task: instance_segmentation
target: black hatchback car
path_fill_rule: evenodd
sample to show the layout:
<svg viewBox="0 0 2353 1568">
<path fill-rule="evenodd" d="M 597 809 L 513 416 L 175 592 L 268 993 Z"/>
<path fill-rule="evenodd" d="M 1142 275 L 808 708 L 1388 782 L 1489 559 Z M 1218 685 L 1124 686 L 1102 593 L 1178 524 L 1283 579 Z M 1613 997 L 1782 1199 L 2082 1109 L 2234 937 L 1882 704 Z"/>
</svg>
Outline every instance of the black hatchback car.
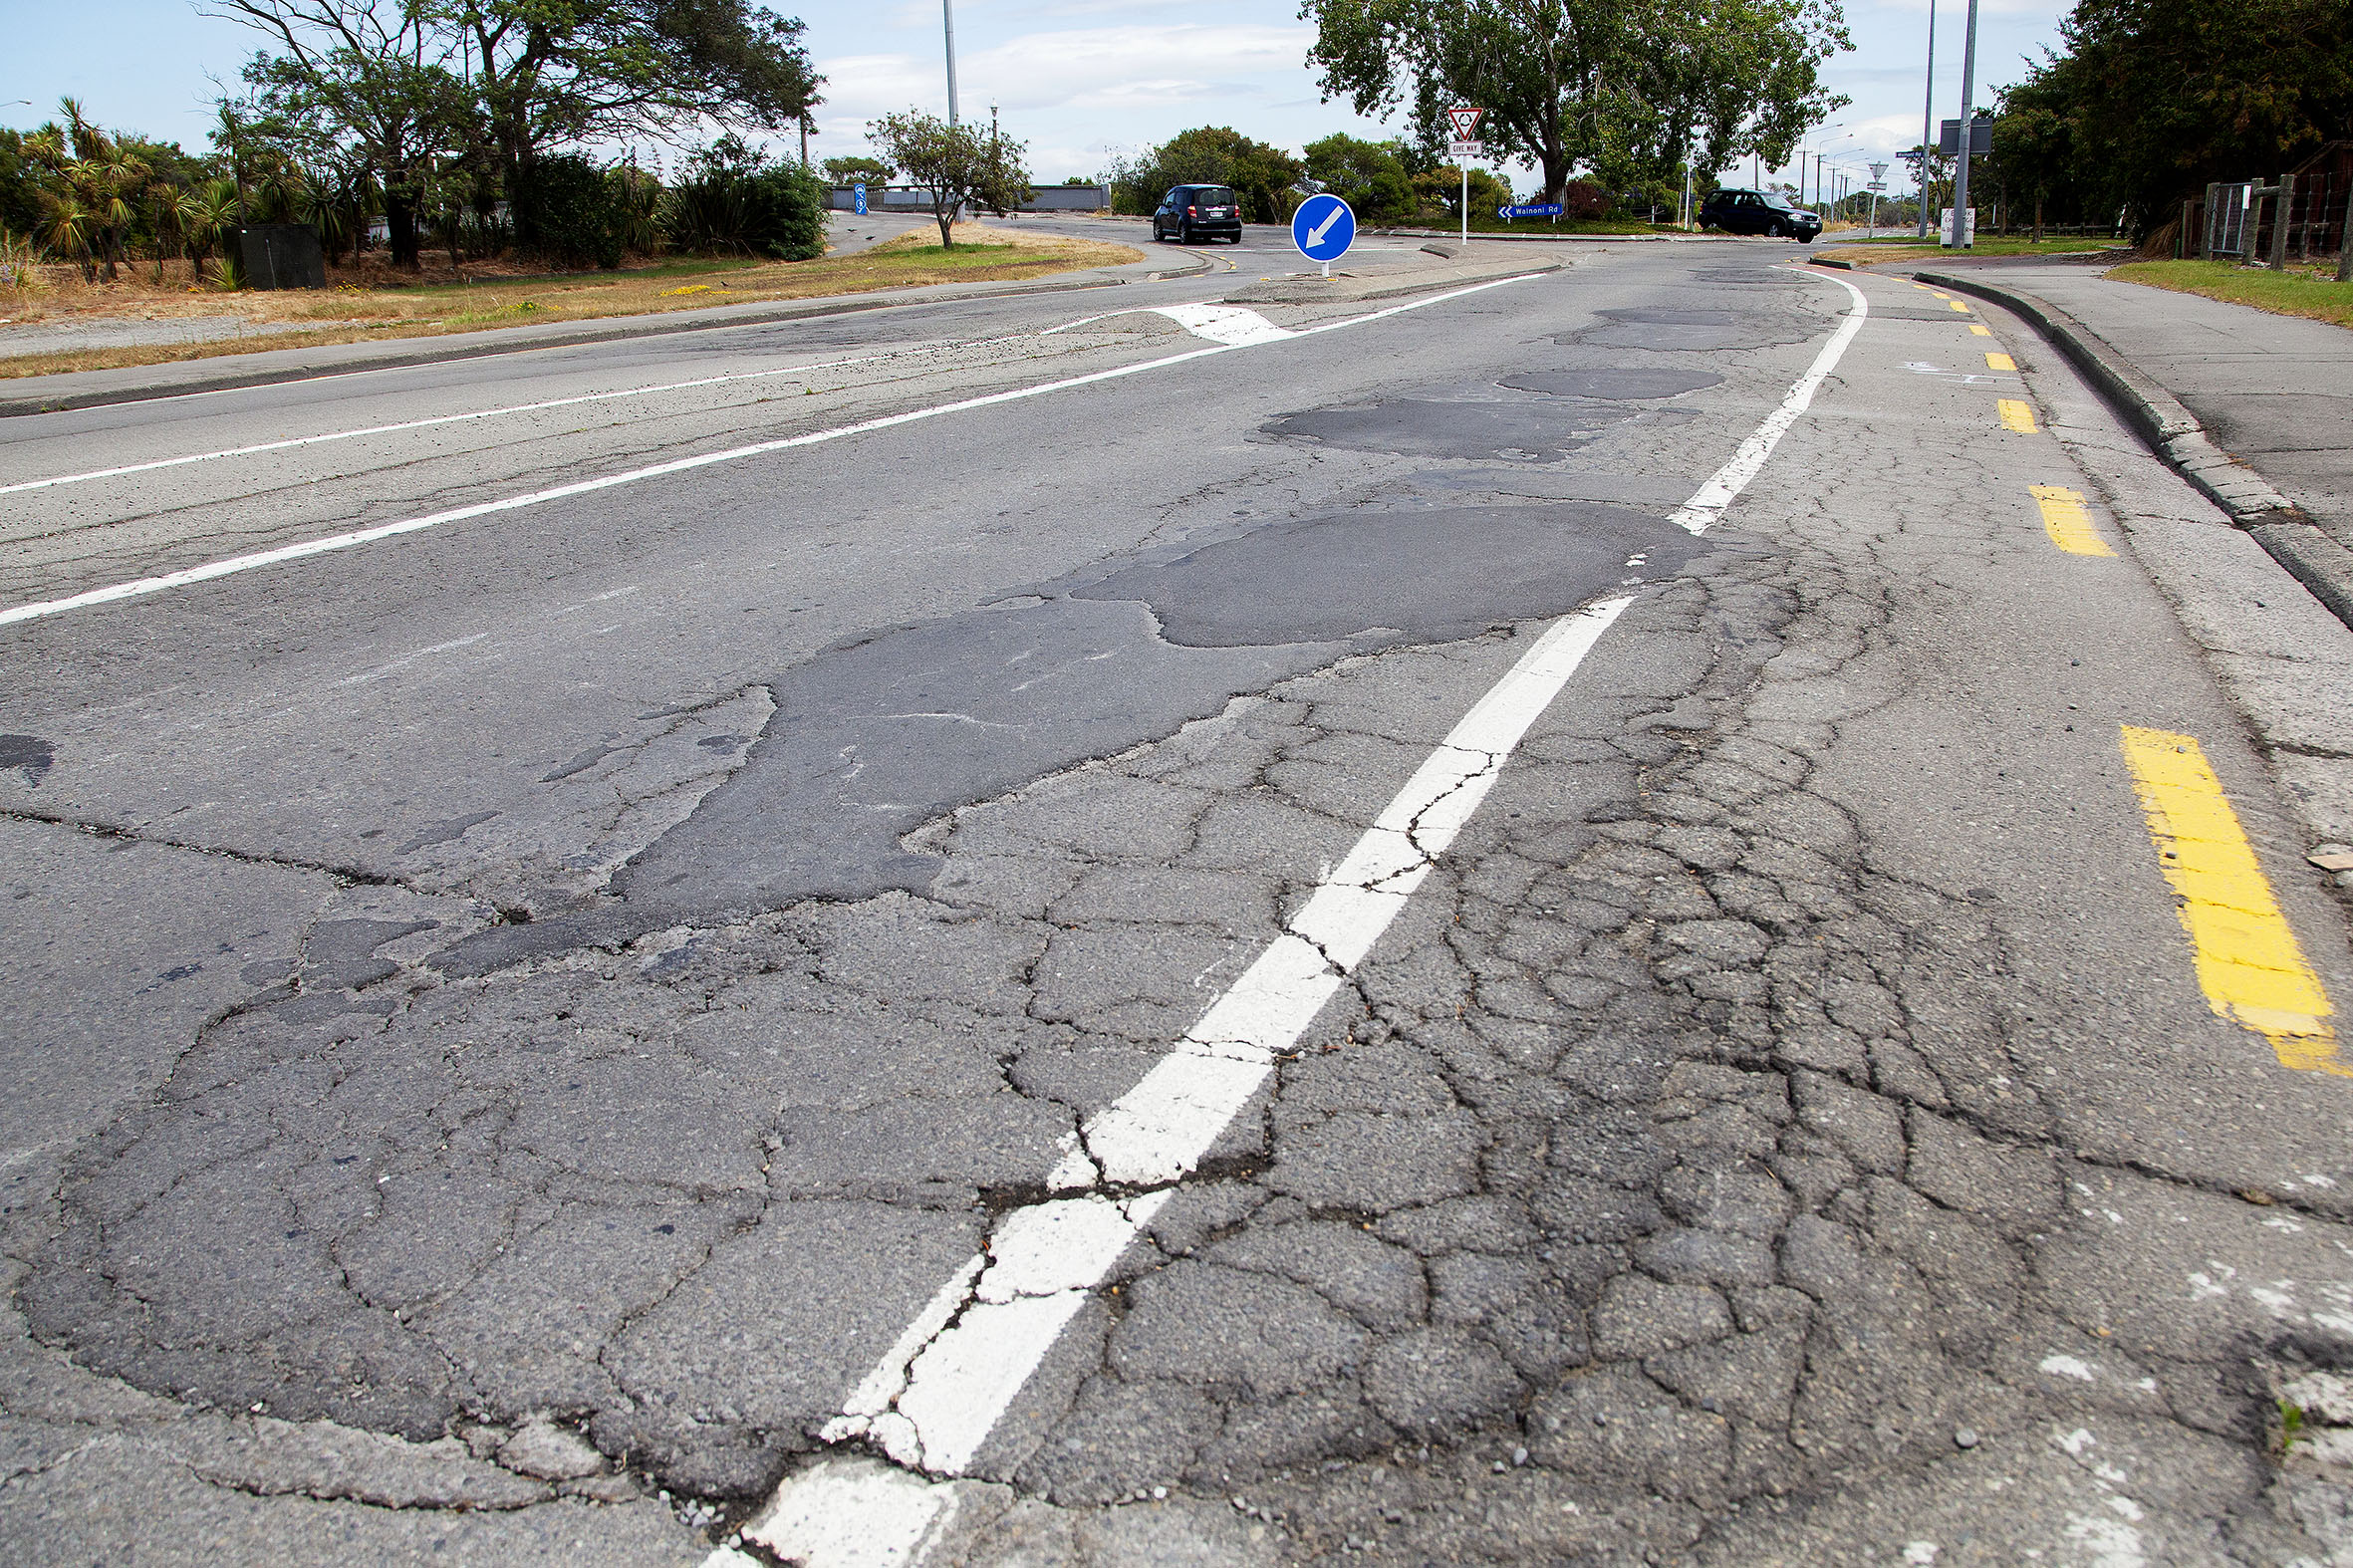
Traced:
<svg viewBox="0 0 2353 1568">
<path fill-rule="evenodd" d="M 1810 244 L 1822 230 L 1822 220 L 1817 214 L 1795 206 L 1780 192 L 1725 187 L 1709 194 L 1699 209 L 1699 222 L 1703 230 L 1790 238 Z"/>
<path fill-rule="evenodd" d="M 1236 193 L 1228 186 L 1204 185 L 1180 185 L 1170 190 L 1153 217 L 1153 234 L 1156 241 L 1174 237 L 1182 244 L 1200 239 L 1223 238 L 1237 244 L 1241 241 L 1241 221 Z"/>
</svg>

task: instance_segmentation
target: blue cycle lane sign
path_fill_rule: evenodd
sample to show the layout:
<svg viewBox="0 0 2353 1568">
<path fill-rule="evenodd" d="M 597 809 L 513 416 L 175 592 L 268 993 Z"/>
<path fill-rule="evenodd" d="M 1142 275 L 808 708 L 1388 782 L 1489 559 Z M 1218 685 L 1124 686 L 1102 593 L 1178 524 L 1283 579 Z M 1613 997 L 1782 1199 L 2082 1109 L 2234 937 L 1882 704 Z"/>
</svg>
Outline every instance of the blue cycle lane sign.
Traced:
<svg viewBox="0 0 2353 1568">
<path fill-rule="evenodd" d="M 1344 255 L 1352 245 L 1356 230 L 1356 221 L 1352 210 L 1342 197 L 1326 193 L 1309 197 L 1294 213 L 1291 225 L 1295 246 L 1310 260 L 1322 263 L 1328 276 L 1330 263 Z"/>
<path fill-rule="evenodd" d="M 854 214 L 859 215 L 868 215 L 869 211 L 867 185 L 862 181 L 853 184 Z"/>
</svg>

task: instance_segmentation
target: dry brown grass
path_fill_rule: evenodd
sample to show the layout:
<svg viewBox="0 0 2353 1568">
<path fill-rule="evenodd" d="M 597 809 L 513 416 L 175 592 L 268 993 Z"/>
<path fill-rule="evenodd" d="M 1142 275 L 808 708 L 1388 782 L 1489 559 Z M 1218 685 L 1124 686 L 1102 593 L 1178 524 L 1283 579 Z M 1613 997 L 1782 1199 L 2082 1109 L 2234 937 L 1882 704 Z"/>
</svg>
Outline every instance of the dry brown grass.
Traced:
<svg viewBox="0 0 2353 1568">
<path fill-rule="evenodd" d="M 1018 280 L 1143 260 L 1133 247 L 1056 235 L 961 224 L 954 251 L 942 251 L 928 225 L 860 252 L 798 263 L 695 260 L 652 263 L 611 272 L 531 276 L 496 262 L 453 267 L 437 256 L 419 281 L 409 282 L 386 268 L 330 271 L 330 291 L 222 292 L 190 282 L 186 263 L 167 262 L 159 285 L 152 262 L 126 269 L 116 283 L 87 284 L 74 268 L 43 267 L 30 289 L 0 290 L 0 316 L 17 323 L 237 316 L 256 324 L 320 322 L 316 329 L 206 342 L 67 351 L 0 358 L 0 379 L 184 361 L 228 355 L 696 309 L 721 304 L 825 297 L 952 282 Z"/>
</svg>

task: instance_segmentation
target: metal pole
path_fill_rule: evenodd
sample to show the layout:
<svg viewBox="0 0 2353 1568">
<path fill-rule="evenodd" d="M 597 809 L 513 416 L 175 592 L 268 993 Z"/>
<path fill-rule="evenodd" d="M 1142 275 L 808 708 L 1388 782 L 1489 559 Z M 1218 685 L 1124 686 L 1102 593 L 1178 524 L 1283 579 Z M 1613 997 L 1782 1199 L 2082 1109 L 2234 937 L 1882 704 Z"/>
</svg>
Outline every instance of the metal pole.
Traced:
<svg viewBox="0 0 2353 1568">
<path fill-rule="evenodd" d="M 943 23 L 945 43 L 946 78 L 949 127 L 955 127 L 958 122 L 954 40 L 952 17 L 952 0 L 942 0 Z"/>
<path fill-rule="evenodd" d="M 1468 159 L 1465 155 L 1461 160 L 1461 198 L 1460 202 L 1461 244 L 1466 250 L 1467 242 L 1467 189 Z"/>
<path fill-rule="evenodd" d="M 1688 232 L 1691 226 L 1691 219 L 1693 195 L 1693 172 L 1690 160 L 1687 155 L 1685 174 L 1681 227 Z"/>
<path fill-rule="evenodd" d="M 1957 176 L 1954 205 L 1954 247 L 1966 249 L 1969 239 L 1969 171 L 1974 120 L 1971 99 L 1973 92 L 1973 61 L 1978 0 L 1968 0 L 1966 22 Z"/>
<path fill-rule="evenodd" d="M 1918 168 L 1920 191 L 1918 238 L 1924 242 L 1928 234 L 1928 185 L 1934 130 L 1933 118 L 1934 58 L 1936 11 L 1935 0 L 1930 0 L 1928 46 L 1927 85 L 1924 100 L 1924 116 L 1921 154 Z"/>
</svg>

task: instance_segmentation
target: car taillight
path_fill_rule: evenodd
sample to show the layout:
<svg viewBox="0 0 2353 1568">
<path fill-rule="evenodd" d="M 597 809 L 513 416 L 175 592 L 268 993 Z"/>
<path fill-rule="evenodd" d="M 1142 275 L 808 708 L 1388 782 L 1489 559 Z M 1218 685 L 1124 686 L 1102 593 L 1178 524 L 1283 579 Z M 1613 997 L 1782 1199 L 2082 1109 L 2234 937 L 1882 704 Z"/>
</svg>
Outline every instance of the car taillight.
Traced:
<svg viewBox="0 0 2353 1568">
<path fill-rule="evenodd" d="M 1198 207 L 1193 205 L 1187 205 L 1187 217 L 1198 217 Z"/>
</svg>

